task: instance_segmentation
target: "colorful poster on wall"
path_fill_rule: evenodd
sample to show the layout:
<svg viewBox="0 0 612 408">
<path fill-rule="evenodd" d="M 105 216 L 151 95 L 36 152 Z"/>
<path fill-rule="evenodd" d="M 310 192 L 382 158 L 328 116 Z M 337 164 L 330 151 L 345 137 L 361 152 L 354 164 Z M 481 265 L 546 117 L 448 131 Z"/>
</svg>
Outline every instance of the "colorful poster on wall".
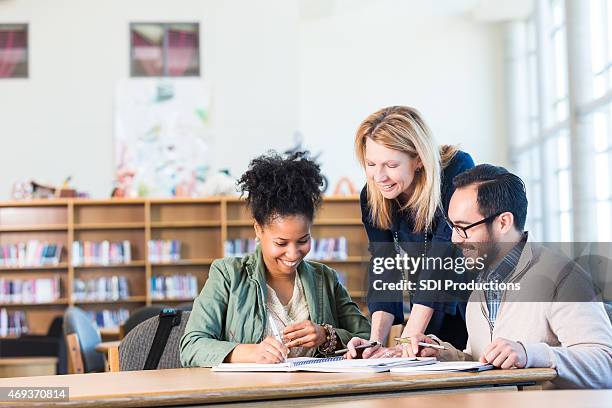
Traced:
<svg viewBox="0 0 612 408">
<path fill-rule="evenodd" d="M 197 196 L 210 165 L 211 144 L 213 139 L 210 133 L 209 119 L 210 95 L 208 88 L 201 79 L 132 79 L 122 81 L 117 85 L 115 107 L 115 158 L 116 174 L 114 196 L 137 197 L 150 197 Z"/>
</svg>

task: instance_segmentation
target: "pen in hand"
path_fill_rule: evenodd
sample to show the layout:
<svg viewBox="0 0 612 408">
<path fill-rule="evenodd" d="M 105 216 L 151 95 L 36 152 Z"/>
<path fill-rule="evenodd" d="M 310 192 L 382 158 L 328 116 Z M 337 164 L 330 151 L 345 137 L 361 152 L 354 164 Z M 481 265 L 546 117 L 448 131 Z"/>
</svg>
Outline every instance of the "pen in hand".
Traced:
<svg viewBox="0 0 612 408">
<path fill-rule="evenodd" d="M 282 337 L 271 315 L 268 315 L 268 318 L 271 329 L 275 338 L 284 346 L 284 342 Z M 285 363 L 287 360 L 285 356 L 284 361 Z"/>
<path fill-rule="evenodd" d="M 418 342 L 417 344 L 422 347 L 427 347 L 436 349 L 441 350 L 447 350 L 447 348 L 441 345 L 423 342 Z M 397 337 L 393 339 L 397 342 L 404 344 L 411 343 L 411 339 L 408 337 Z"/>
<path fill-rule="evenodd" d="M 366 344 L 360 345 L 355 347 L 355 349 L 358 353 L 358 354 L 357 358 L 361 358 L 361 355 L 363 351 L 364 350 L 371 347 L 377 346 L 379 343 L 375 341 Z M 342 355 L 348 352 L 349 351 L 346 347 L 345 349 L 338 350 L 333 353 L 336 355 Z"/>
</svg>

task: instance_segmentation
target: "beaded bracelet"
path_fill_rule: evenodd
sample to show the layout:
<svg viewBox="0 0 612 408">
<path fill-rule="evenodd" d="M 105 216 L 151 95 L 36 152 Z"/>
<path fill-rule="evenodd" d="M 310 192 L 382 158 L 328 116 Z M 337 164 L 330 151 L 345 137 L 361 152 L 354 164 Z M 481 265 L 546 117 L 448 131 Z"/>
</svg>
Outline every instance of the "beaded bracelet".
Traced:
<svg viewBox="0 0 612 408">
<path fill-rule="evenodd" d="M 325 330 L 326 334 L 326 341 L 319 347 L 319 351 L 323 354 L 327 355 L 329 354 L 333 354 L 337 347 L 337 338 L 335 329 L 329 324 L 321 324 L 320 326 Z"/>
</svg>

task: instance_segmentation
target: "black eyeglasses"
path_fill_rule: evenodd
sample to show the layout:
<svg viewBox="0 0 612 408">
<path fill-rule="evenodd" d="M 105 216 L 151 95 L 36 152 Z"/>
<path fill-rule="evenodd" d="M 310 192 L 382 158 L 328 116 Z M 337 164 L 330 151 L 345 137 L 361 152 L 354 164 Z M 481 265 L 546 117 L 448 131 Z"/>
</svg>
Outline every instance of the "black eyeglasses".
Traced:
<svg viewBox="0 0 612 408">
<path fill-rule="evenodd" d="M 453 224 L 450 220 L 446 219 L 446 221 L 450 228 L 456 232 L 461 238 L 467 239 L 468 235 L 467 230 L 482 224 L 491 222 L 505 211 L 502 211 L 471 224 L 465 227 L 463 227 Z"/>
</svg>

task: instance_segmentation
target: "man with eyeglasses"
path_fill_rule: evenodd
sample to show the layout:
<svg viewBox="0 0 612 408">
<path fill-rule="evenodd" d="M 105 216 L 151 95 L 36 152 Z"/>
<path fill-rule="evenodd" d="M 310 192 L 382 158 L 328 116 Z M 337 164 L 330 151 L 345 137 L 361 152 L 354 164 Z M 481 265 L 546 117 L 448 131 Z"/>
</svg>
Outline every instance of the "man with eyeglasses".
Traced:
<svg viewBox="0 0 612 408">
<path fill-rule="evenodd" d="M 595 295 L 587 274 L 562 254 L 530 241 L 524 229 L 527 211 L 527 200 L 524 182 L 504 168 L 483 164 L 456 176 L 454 180 L 455 190 L 449 205 L 448 222 L 453 230 L 452 242 L 460 248 L 466 258 L 482 257 L 486 259 L 486 268 L 476 277 L 479 283 L 519 283 L 521 291 L 513 291 L 494 289 L 476 290 L 471 293 L 466 312 L 466 322 L 469 336 L 466 349 L 461 351 L 433 336 L 418 335 L 411 338 L 410 355 L 436 356 L 443 360 L 470 360 L 488 363 L 501 368 L 549 367 L 557 370 L 558 377 L 547 386 L 563 388 L 612 388 L 612 327 L 602 304 Z M 448 350 L 443 352 L 433 348 L 418 348 L 417 341 L 444 344 Z"/>
</svg>

